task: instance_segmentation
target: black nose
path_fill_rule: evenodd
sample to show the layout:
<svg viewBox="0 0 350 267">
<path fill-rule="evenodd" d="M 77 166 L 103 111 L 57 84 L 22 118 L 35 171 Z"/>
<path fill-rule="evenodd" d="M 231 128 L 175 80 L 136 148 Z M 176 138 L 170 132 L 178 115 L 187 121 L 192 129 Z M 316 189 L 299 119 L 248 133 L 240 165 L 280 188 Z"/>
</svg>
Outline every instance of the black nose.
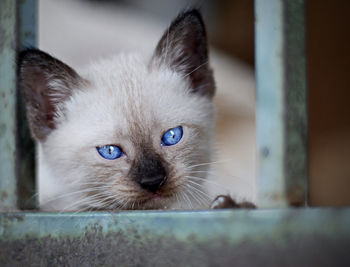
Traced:
<svg viewBox="0 0 350 267">
<path fill-rule="evenodd" d="M 139 154 L 143 155 L 136 160 L 135 160 L 129 174 L 133 180 L 139 184 L 142 188 L 150 191 L 155 192 L 166 182 L 168 170 L 167 164 L 159 155 L 149 150 Z"/>
<path fill-rule="evenodd" d="M 151 177 L 142 177 L 139 183 L 141 187 L 152 192 L 156 192 L 164 183 L 165 182 L 167 177 L 163 174 L 159 174 L 159 175 Z"/>
</svg>

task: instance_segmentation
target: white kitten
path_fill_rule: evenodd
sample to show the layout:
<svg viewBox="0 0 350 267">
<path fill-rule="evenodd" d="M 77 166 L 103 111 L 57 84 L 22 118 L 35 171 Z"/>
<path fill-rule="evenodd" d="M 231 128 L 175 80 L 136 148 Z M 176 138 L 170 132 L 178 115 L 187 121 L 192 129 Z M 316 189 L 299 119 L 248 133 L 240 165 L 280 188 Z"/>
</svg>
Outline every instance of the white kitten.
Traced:
<svg viewBox="0 0 350 267">
<path fill-rule="evenodd" d="M 21 53 L 19 58 L 20 88 L 26 99 L 27 115 L 32 135 L 38 143 L 39 157 L 39 198 L 41 210 L 137 209 L 170 208 L 207 208 L 211 200 L 202 185 L 207 175 L 211 158 L 214 122 L 214 110 L 212 100 L 215 90 L 212 72 L 209 66 L 205 27 L 198 10 L 189 10 L 180 14 L 165 32 L 158 44 L 152 57 L 148 59 L 138 55 L 122 55 L 94 63 L 82 72 L 78 73 L 62 62 L 39 50 L 27 50 Z"/>
</svg>

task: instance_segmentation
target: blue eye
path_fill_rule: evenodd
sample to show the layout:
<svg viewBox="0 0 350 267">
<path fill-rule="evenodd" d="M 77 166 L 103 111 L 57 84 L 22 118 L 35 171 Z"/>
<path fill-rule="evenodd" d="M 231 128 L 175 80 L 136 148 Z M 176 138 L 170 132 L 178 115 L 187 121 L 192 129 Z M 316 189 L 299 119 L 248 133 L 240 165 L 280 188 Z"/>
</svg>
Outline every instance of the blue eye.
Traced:
<svg viewBox="0 0 350 267">
<path fill-rule="evenodd" d="M 183 135 L 183 131 L 182 126 L 180 126 L 170 129 L 166 132 L 164 134 L 162 137 L 162 145 L 167 146 L 171 146 L 176 144 L 181 140 Z"/>
<path fill-rule="evenodd" d="M 122 150 L 117 146 L 113 145 L 105 145 L 107 146 L 103 146 L 97 147 L 97 149 L 98 153 L 104 158 L 108 160 L 114 160 L 122 156 L 123 154 Z"/>
</svg>

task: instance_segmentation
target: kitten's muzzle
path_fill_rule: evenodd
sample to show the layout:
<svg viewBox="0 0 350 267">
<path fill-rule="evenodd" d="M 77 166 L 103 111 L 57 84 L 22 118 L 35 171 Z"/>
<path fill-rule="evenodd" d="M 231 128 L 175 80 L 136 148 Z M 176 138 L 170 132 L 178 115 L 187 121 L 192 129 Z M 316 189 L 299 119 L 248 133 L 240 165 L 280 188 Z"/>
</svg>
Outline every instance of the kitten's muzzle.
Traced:
<svg viewBox="0 0 350 267">
<path fill-rule="evenodd" d="M 159 155 L 155 153 L 144 153 L 143 156 L 138 159 L 134 162 L 129 174 L 133 180 L 137 182 L 142 188 L 154 193 L 166 182 L 168 174 L 166 162 Z"/>
<path fill-rule="evenodd" d="M 159 176 L 148 178 L 142 178 L 140 182 L 139 183 L 141 187 L 154 193 L 163 185 L 167 178 L 167 176 L 163 176 L 162 174 L 158 175 Z"/>
</svg>

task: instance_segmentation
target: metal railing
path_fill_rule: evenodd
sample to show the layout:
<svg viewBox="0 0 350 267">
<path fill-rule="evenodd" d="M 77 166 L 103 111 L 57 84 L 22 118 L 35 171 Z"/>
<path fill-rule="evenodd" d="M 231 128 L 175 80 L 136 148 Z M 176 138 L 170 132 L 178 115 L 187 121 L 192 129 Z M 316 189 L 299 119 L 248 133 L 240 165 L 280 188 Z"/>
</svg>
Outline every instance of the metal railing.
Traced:
<svg viewBox="0 0 350 267">
<path fill-rule="evenodd" d="M 29 138 L 29 133 L 24 122 L 24 114 L 16 93 L 16 53 L 20 47 L 36 45 L 36 0 L 15 1 L 1 0 L 0 6 L 0 202 L 0 266 L 26 265 L 45 266 L 59 265 L 106 266 L 129 265 L 154 266 L 350 266 L 350 255 L 347 249 L 350 244 L 350 209 L 306 208 L 308 191 L 307 180 L 307 104 L 305 49 L 305 0 L 255 0 L 256 45 L 257 121 L 259 199 L 262 209 L 255 210 L 193 211 L 153 211 L 70 213 L 13 212 L 19 208 L 29 208 L 35 206 L 28 196 L 33 193 L 34 163 L 34 147 Z"/>
</svg>

